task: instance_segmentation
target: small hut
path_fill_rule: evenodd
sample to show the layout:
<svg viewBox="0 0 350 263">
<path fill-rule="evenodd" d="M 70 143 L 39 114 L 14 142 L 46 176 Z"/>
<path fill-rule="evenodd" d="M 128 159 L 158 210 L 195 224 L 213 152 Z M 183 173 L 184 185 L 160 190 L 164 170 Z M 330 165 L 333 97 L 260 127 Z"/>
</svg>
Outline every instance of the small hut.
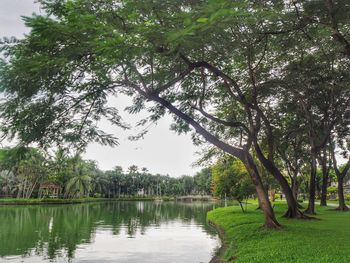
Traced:
<svg viewBox="0 0 350 263">
<path fill-rule="evenodd" d="M 43 182 L 45 183 L 41 183 L 39 190 L 39 196 L 40 198 L 43 197 L 57 198 L 59 197 L 61 192 L 61 188 L 60 184 L 53 182 Z"/>
</svg>

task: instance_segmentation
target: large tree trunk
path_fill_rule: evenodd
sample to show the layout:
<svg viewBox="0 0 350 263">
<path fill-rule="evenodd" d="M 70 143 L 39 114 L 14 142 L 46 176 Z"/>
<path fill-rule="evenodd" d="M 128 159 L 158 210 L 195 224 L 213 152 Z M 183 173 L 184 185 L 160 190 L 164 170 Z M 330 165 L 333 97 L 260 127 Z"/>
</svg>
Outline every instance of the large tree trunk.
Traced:
<svg viewBox="0 0 350 263">
<path fill-rule="evenodd" d="M 298 177 L 294 176 L 293 177 L 291 180 L 292 188 L 292 192 L 295 200 L 298 200 L 298 185 L 297 178 Z"/>
<path fill-rule="evenodd" d="M 288 206 L 288 208 L 285 214 L 284 213 L 284 217 L 291 218 L 296 218 L 303 219 L 307 218 L 299 209 L 299 204 L 298 206 L 297 200 L 286 179 L 285 178 L 277 168 L 275 171 L 274 169 L 274 177 L 277 179 L 281 186 L 286 198 Z"/>
<path fill-rule="evenodd" d="M 257 155 L 259 159 L 264 166 L 274 177 L 279 183 L 281 185 L 282 189 L 287 201 L 288 209 L 284 215 L 284 217 L 290 218 L 307 219 L 309 218 L 306 216 L 299 210 L 299 206 L 290 186 L 289 185 L 287 180 L 276 166 L 273 161 L 270 160 L 266 158 L 265 157 L 258 146 L 256 144 L 255 146 L 257 154 Z"/>
<path fill-rule="evenodd" d="M 285 186 L 283 189 L 283 190 L 285 194 L 288 205 L 288 209 L 284 215 L 284 217 L 289 218 L 305 219 L 309 219 L 309 217 L 305 216 L 299 209 L 301 206 L 298 204 L 296 196 L 296 195 L 297 194 L 292 192 L 288 184 L 288 188 Z"/>
<path fill-rule="evenodd" d="M 343 186 L 343 178 L 342 176 L 338 176 L 338 195 L 339 205 L 336 209 L 336 210 L 343 211 L 348 211 L 350 210 L 348 206 L 346 206 L 345 202 Z"/>
<path fill-rule="evenodd" d="M 300 209 L 304 208 L 299 204 L 298 199 L 298 193 L 299 187 L 297 179 L 298 172 L 295 172 L 291 181 L 292 185 L 292 192 L 293 196 L 297 203 L 297 207 Z M 302 218 L 304 218 L 303 216 Z"/>
<path fill-rule="evenodd" d="M 320 155 L 319 161 L 322 168 L 322 179 L 321 192 L 321 196 L 320 205 L 323 206 L 327 206 L 327 190 L 328 186 L 329 172 L 328 162 L 327 151 L 325 147 L 323 150 L 323 154 Z"/>
<path fill-rule="evenodd" d="M 253 183 L 255 186 L 259 202 L 259 205 L 263 212 L 265 217 L 265 220 L 264 227 L 272 229 L 275 228 L 280 228 L 281 226 L 276 219 L 270 202 L 268 196 L 268 194 L 262 183 L 261 178 L 258 172 L 258 170 L 253 160 L 253 159 L 249 153 L 245 153 L 244 160 L 243 160 L 249 174 Z"/>
<path fill-rule="evenodd" d="M 322 167 L 323 173 L 322 180 L 321 197 L 320 205 L 323 206 L 327 206 L 327 194 L 328 182 L 329 174 L 328 169 L 324 170 Z"/>
<path fill-rule="evenodd" d="M 316 172 L 317 166 L 316 159 L 316 155 L 312 150 L 311 157 L 311 172 L 310 176 L 309 193 L 309 202 L 308 207 L 305 211 L 305 213 L 310 214 L 315 214 L 315 198 L 316 180 Z"/>
</svg>

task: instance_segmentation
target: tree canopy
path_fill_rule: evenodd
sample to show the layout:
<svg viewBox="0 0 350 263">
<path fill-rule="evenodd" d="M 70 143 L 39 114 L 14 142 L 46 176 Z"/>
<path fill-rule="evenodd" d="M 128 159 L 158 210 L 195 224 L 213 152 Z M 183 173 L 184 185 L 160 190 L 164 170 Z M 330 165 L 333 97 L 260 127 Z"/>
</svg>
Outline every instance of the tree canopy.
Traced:
<svg viewBox="0 0 350 263">
<path fill-rule="evenodd" d="M 119 127 L 127 128 L 118 113 L 117 105 L 110 107 L 107 102 L 109 97 L 124 93 L 133 97 L 133 103 L 126 110 L 134 114 L 146 108 L 150 115 L 140 125 L 155 122 L 167 112 L 175 117 L 171 128 L 179 133 L 192 131 L 195 144 L 209 143 L 243 162 L 255 187 L 268 227 L 279 227 L 257 166 L 262 165 L 278 182 L 287 198 L 288 206 L 287 217 L 306 218 L 299 209 L 291 187 L 284 174 L 278 151 L 281 141 L 292 137 L 305 142 L 310 165 L 310 184 L 308 213 L 315 214 L 317 159 L 333 140 L 346 136 L 337 128 L 348 126 L 350 98 L 349 79 L 349 61 L 350 53 L 349 18 L 350 4 L 346 1 L 321 0 L 313 1 L 275 1 L 181 0 L 170 1 L 104 0 L 96 2 L 84 0 L 64 1 L 40 0 L 46 14 L 23 18 L 31 31 L 23 40 L 5 40 L 1 48 L 5 57 L 0 67 L 0 87 L 7 99 L 1 104 L 2 131 L 5 136 L 19 139 L 24 143 L 38 142 L 44 146 L 65 142 L 82 148 L 90 141 L 113 145 L 117 144 L 117 138 L 98 129 L 98 121 L 105 117 Z"/>
</svg>

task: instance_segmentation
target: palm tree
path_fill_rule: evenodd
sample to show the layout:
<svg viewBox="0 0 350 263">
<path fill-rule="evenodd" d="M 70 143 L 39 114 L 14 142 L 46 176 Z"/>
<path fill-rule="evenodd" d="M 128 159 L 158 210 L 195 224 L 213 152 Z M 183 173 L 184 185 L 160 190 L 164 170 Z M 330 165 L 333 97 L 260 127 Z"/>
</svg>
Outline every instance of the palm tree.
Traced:
<svg viewBox="0 0 350 263">
<path fill-rule="evenodd" d="M 34 148 L 21 146 L 16 146 L 18 147 L 0 149 L 0 168 L 2 180 L 2 184 L 3 191 L 7 195 L 11 193 L 17 192 L 17 197 L 22 198 L 22 197 L 29 198 L 31 197 L 34 191 L 43 179 L 44 180 L 47 176 L 47 168 L 46 170 L 47 161 L 43 153 L 39 150 Z"/>
<path fill-rule="evenodd" d="M 92 176 L 91 163 L 83 161 L 80 156 L 77 156 L 73 159 L 75 159 L 73 163 L 73 174 L 72 178 L 69 179 L 66 185 L 66 197 L 75 197 L 80 198 L 85 196 L 88 197 L 91 189 L 91 178 Z"/>
<path fill-rule="evenodd" d="M 80 198 L 84 196 L 88 197 L 90 190 L 91 177 L 87 175 L 80 174 L 75 176 L 69 180 L 66 186 L 66 197 L 75 197 Z"/>
<path fill-rule="evenodd" d="M 103 172 L 99 171 L 91 178 L 91 187 L 92 193 L 97 194 L 103 195 L 107 195 L 107 187 L 109 182 L 106 175 Z"/>
<path fill-rule="evenodd" d="M 1 170 L 0 173 L 0 193 L 6 197 L 12 196 L 15 191 L 17 190 L 16 185 L 16 178 L 12 171 L 5 170 Z"/>
</svg>

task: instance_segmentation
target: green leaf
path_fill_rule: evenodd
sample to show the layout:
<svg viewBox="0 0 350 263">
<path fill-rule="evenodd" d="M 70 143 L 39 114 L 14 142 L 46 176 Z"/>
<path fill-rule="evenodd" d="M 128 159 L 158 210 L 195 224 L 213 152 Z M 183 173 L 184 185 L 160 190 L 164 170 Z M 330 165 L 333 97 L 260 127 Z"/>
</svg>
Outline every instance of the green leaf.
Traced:
<svg viewBox="0 0 350 263">
<path fill-rule="evenodd" d="M 197 21 L 197 22 L 204 23 L 208 22 L 208 18 L 200 17 L 202 18 L 198 18 Z"/>
</svg>

